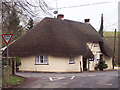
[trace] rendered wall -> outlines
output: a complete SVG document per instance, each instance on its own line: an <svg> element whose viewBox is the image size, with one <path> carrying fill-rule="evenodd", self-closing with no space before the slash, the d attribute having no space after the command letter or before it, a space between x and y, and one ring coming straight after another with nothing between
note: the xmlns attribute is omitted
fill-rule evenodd
<svg viewBox="0 0 120 90"><path fill-rule="evenodd" d="M99 44L98 43L98 47L94 47L94 44L92 43L87 43L88 46L95 56L97 53L97 59L99 60L89 61L89 69L90 71L94 71L95 70L94 66L95 68L96 64L98 64L100 58L100 54L102 54L100 48ZM108 69L112 69L113 68L112 63L112 58L110 57L106 57L108 56L103 55L103 60L105 60L105 61L108 66L107 70ZM87 67L88 69L88 64Z"/></svg>
<svg viewBox="0 0 120 90"><path fill-rule="evenodd" d="M96 55L97 58L93 60L95 61L89 61L89 69L90 71L94 71L95 69L96 64L98 64L98 59L99 61L101 52L100 47L98 43L97 44L96 43L97 47L94 46L94 43L90 42L86 44L88 45L88 46L91 51L92 51L93 55ZM87 64L87 69L88 67L88 62Z"/></svg>
<svg viewBox="0 0 120 90"><path fill-rule="evenodd" d="M48 61L49 65L35 65L35 56L31 56L33 57L21 58L21 66L19 68L20 71L31 71L46 72L80 72L80 60L82 60L82 56L80 56L76 58L75 59L75 64L69 64L69 58L60 58L56 57L48 56ZM83 65L82 62L81 65Z"/></svg>
<svg viewBox="0 0 120 90"><path fill-rule="evenodd" d="M113 69L112 62L112 58L108 57L104 55L103 58L104 61L105 59L105 62L108 66L107 70L108 69Z"/></svg>

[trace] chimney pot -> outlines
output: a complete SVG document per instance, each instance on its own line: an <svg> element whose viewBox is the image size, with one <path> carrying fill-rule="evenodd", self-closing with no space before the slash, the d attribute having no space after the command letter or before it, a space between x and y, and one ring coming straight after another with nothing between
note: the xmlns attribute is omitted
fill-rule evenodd
<svg viewBox="0 0 120 90"><path fill-rule="evenodd" d="M64 19L64 15L62 14L60 14L56 17L59 19Z"/></svg>
<svg viewBox="0 0 120 90"><path fill-rule="evenodd" d="M86 24L87 22L89 24L90 23L90 19L86 19L84 20Z"/></svg>

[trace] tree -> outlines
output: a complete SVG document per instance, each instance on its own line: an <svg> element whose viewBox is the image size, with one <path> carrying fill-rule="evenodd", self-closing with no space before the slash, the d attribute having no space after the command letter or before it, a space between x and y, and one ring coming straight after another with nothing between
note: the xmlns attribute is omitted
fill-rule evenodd
<svg viewBox="0 0 120 90"><path fill-rule="evenodd" d="M10 9L9 7L3 6L5 7L7 11L3 13L2 14L4 18L2 18L2 33L13 34L12 41L20 37L22 33L22 26L20 24L20 20L17 12L15 8ZM6 46L4 44L3 42L3 46Z"/></svg>
<svg viewBox="0 0 120 90"><path fill-rule="evenodd" d="M2 5L4 5L10 9L15 8L17 9L17 11L20 15L20 17L28 19L30 17L42 18L40 16L40 14L49 15L47 16L52 16L51 12L53 11L51 9L44 0L34 0L36 1L32 0L11 0L13 1L4 0L4 2L2 2ZM5 13L6 10L2 8L4 11Z"/></svg>
<svg viewBox="0 0 120 90"><path fill-rule="evenodd" d="M101 23L99 33L103 38L103 13L101 16Z"/></svg>
<svg viewBox="0 0 120 90"><path fill-rule="evenodd" d="M21 22L23 27L22 27L23 29L23 33L21 34L25 34L26 33L26 29L28 25L27 24L29 23L27 23L30 17L31 17L40 21L42 18L40 17L42 13L43 14L45 15L43 16L52 16L51 12L53 11L51 9L44 0L34 0L36 1L32 0L31 1L27 0L13 0L11 1L5 0L1 3L2 5L2 23L3 21L2 26L3 24L2 28L3 30L4 28L3 33L8 33L7 30L8 32L8 28L7 28L9 20L9 15L11 14L11 10L15 9L16 12L19 17L20 21Z"/></svg>
<svg viewBox="0 0 120 90"><path fill-rule="evenodd" d="M28 22L27 31L29 31L32 27L33 29L34 23L32 18L31 17Z"/></svg>
<svg viewBox="0 0 120 90"><path fill-rule="evenodd" d="M52 16L51 12L53 11L51 9L44 0L34 0L36 1L32 0L34 1L24 0L11 0L13 1L4 0L0 5L2 5L2 11L1 9L2 13L2 33L10 33L14 34L14 38L13 36L12 40L19 38L21 36L21 32L22 34L26 33L26 28L28 23L26 22L28 22L28 18L32 17L33 18L38 20L41 19L39 20L43 19L40 17L42 13L43 14L48 16ZM20 26L20 24L22 21L22 26ZM5 46L4 44L3 46Z"/></svg>
<svg viewBox="0 0 120 90"><path fill-rule="evenodd" d="M108 68L107 64L105 64L105 60L101 60L103 59L99 60L99 63L96 65L95 69L97 70L98 69L104 71L102 70Z"/></svg>

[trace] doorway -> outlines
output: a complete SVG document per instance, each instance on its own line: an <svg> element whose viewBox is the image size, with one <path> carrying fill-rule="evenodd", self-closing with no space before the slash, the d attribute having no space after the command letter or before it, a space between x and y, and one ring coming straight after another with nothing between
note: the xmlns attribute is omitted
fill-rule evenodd
<svg viewBox="0 0 120 90"><path fill-rule="evenodd" d="M87 71L87 58L83 58L83 71Z"/></svg>
<svg viewBox="0 0 120 90"><path fill-rule="evenodd" d="M15 69L14 60L12 60L12 74L15 74L15 70L13 69Z"/></svg>

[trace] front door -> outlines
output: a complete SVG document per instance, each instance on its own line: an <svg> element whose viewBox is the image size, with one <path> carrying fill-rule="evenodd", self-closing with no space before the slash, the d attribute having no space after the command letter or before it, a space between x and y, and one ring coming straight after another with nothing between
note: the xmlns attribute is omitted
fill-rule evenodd
<svg viewBox="0 0 120 90"><path fill-rule="evenodd" d="M87 71L87 58L83 58L83 71Z"/></svg>
<svg viewBox="0 0 120 90"><path fill-rule="evenodd" d="M14 69L15 69L14 64L14 60L12 60L12 74L15 74Z"/></svg>

